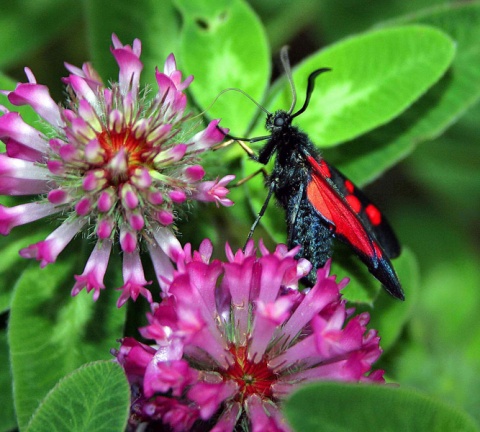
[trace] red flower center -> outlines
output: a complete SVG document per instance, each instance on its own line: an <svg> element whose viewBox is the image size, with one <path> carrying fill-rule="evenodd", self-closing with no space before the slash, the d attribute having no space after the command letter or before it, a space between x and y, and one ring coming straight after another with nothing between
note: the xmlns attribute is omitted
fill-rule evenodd
<svg viewBox="0 0 480 432"><path fill-rule="evenodd" d="M110 161L122 148L125 152L127 157L127 163L129 171L148 162L148 157L147 146L144 137L137 139L129 129L124 129L120 132L108 131L103 131L98 136L98 140L101 146L106 151L106 160Z"/></svg>
<svg viewBox="0 0 480 432"><path fill-rule="evenodd" d="M267 361L265 357L258 363L248 360L247 355L247 351L245 347L240 347L232 346L229 351L234 355L235 363L223 374L226 379L234 380L239 385L239 392L238 396L242 402L248 396L255 394L268 398L272 398L272 391L271 386L276 380L276 376L267 365Z"/></svg>

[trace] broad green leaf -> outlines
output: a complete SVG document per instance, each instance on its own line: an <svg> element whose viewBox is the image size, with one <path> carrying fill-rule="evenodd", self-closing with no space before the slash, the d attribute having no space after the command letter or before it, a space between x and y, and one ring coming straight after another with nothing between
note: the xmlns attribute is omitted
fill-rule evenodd
<svg viewBox="0 0 480 432"><path fill-rule="evenodd" d="M97 302L92 302L92 296L83 291L77 296L72 298L70 292L74 282L73 274L84 263L76 261L79 255L72 253L77 245L73 244L57 262L41 269L36 262L31 264L18 281L12 302L9 325L9 338L14 386L15 405L20 429L24 428L40 402L59 379L86 362L99 359L112 359L109 350L117 345L116 339L122 336L122 329L125 317L125 308L118 310L115 304L119 294L111 288L104 291ZM114 257L110 267L115 267L115 274L106 273L109 286L121 286L118 282L118 261Z"/></svg>
<svg viewBox="0 0 480 432"><path fill-rule="evenodd" d="M418 23L435 26L449 35L456 43L456 55L448 72L429 92L404 113L392 122L346 145L338 147L334 153L326 153L326 157L359 184L363 184L375 178L382 172L412 152L417 145L423 141L430 140L438 136L462 115L462 113L478 100L480 96L480 47L478 43L480 36L480 3L468 3L444 7L411 15L392 24Z"/></svg>
<svg viewBox="0 0 480 432"><path fill-rule="evenodd" d="M13 401L12 378L9 365L9 354L7 338L5 330L0 330L0 386L1 392L0 401L1 399L0 408L0 431L4 432L12 430L16 427L16 421Z"/></svg>
<svg viewBox="0 0 480 432"><path fill-rule="evenodd" d="M427 26L412 25L373 31L347 39L324 49L308 58L295 68L293 76L299 97L298 109L303 103L307 80L311 72L322 67L330 67L332 71L317 77L315 90L308 108L294 123L308 132L313 142L321 147L330 147L354 138L393 119L407 108L444 74L454 55L455 49L454 42L445 33ZM271 106L284 109L290 105L291 91L285 88L278 98L274 98Z"/></svg>
<svg viewBox="0 0 480 432"><path fill-rule="evenodd" d="M81 13L81 3L69 0L48 0L38 1L21 0L17 1L2 1L0 17L0 47L0 69L18 62L21 57L30 54L64 30L73 27L73 23L77 20Z"/></svg>
<svg viewBox="0 0 480 432"><path fill-rule="evenodd" d="M289 422L295 431L323 432L354 431L358 432L383 431L425 431L448 432L455 431L472 432L480 430L466 413L425 395L411 390L377 385L351 385L335 383L319 383L306 386L295 393L287 400L284 411Z"/></svg>
<svg viewBox="0 0 480 432"><path fill-rule="evenodd" d="M28 265L29 261L19 255L19 250L45 238L49 234L44 225L40 225L38 222L26 228L21 228L9 235L0 237L0 247L2 259L0 261L0 313L8 309L10 304L12 293L16 282Z"/></svg>
<svg viewBox="0 0 480 432"><path fill-rule="evenodd" d="M114 2L91 0L86 0L85 2L93 64L105 81L111 80L118 81L118 67L110 51L112 33L117 34L123 44L132 45L134 39L139 38L142 43L142 51L141 60L144 65L141 80L156 86L154 73L156 65L162 71L166 57L172 52L176 53L178 46L178 20L171 0L154 1L150 0L140 0L133 3L126 0L118 0Z"/></svg>
<svg viewBox="0 0 480 432"><path fill-rule="evenodd" d="M190 89L199 106L203 109L208 109L207 115L212 118L222 118L222 126L230 128L232 134L240 135L246 131L258 109L254 103L241 94L233 92L223 95L210 107L217 95L225 89L234 87L240 89L259 102L263 99L270 75L270 55L264 30L258 18L243 0L217 0L213 1L175 0L182 14L183 22L180 44L180 62L185 72L195 76L195 80Z"/></svg>
<svg viewBox="0 0 480 432"><path fill-rule="evenodd" d="M85 365L68 375L59 382L45 398L26 429L27 432L59 431L80 432L86 431L107 432L124 431L127 423L130 405L130 388L123 369L117 364L113 362L101 361Z"/></svg>

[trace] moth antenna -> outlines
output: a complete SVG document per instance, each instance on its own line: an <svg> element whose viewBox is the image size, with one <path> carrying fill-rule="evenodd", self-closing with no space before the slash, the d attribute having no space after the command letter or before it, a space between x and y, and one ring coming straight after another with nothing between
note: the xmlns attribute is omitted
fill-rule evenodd
<svg viewBox="0 0 480 432"><path fill-rule="evenodd" d="M292 103L290 108L287 114L289 115L292 113L296 103L297 98L296 91L293 80L290 63L288 55L288 46L282 46L280 53L280 57L282 65L289 83L292 95Z"/></svg>
<svg viewBox="0 0 480 432"><path fill-rule="evenodd" d="M314 88L315 84L315 80L317 76L325 72L331 71L331 68L321 68L314 71L309 75L308 80L306 94L306 98L304 104L301 109L300 109L295 113L291 115L291 119L303 113L307 108L309 104Z"/></svg>
<svg viewBox="0 0 480 432"><path fill-rule="evenodd" d="M213 106L220 96L229 91L236 91L242 94L252 101L256 106L266 114L269 115L269 111L244 91L240 89L236 88L226 88L219 93L208 107L200 113L193 117L193 118L204 115L209 109Z"/></svg>

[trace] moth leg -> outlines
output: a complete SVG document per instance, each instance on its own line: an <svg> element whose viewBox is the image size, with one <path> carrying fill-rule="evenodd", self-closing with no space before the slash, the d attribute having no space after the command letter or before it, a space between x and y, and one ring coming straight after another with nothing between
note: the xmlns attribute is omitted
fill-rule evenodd
<svg viewBox="0 0 480 432"><path fill-rule="evenodd" d="M270 200L274 192L276 185L275 181L271 181L268 192L267 196L254 222L252 225L248 235L247 238L244 248L245 250L245 247L248 242L252 237L256 227L263 216L268 206Z"/></svg>
<svg viewBox="0 0 480 432"><path fill-rule="evenodd" d="M231 186L232 187L236 187L240 186L256 176L261 173L265 180L268 176L268 174L266 170L262 167L251 174L238 181L238 182Z"/></svg>
<svg viewBox="0 0 480 432"><path fill-rule="evenodd" d="M229 146L235 142L237 142L241 147L248 155L251 159L258 162L259 161L258 156L251 147L248 146L245 142L245 140L249 142L255 142L258 140L254 138L255 139L250 140L246 139L244 140L239 138L231 137L232 138L211 148L213 149L211 150L216 151L225 148ZM262 139L262 140L267 138L265 137L259 137L258 141L259 140Z"/></svg>
<svg viewBox="0 0 480 432"><path fill-rule="evenodd" d="M246 141L250 143L253 143L270 139L272 137L269 135L261 136L252 138L236 137L229 134L225 134L225 137L236 141Z"/></svg>
<svg viewBox="0 0 480 432"><path fill-rule="evenodd" d="M232 139L211 148L214 150L218 150L229 146L236 141L242 148L249 156L252 160L257 160L257 156L253 150L244 142L240 140L237 141ZM261 173L263 174L264 179L267 179L268 175L267 171L262 167L253 173L240 180L236 183L229 187L236 187L240 186L248 181L252 178Z"/></svg>
<svg viewBox="0 0 480 432"><path fill-rule="evenodd" d="M210 148L214 151L215 151L228 147L236 141L232 139L229 139L229 140L216 145Z"/></svg>
<svg viewBox="0 0 480 432"><path fill-rule="evenodd" d="M256 158L257 156L251 147L248 146L245 142L241 140L237 140L236 142L240 145L245 152L252 158Z"/></svg>

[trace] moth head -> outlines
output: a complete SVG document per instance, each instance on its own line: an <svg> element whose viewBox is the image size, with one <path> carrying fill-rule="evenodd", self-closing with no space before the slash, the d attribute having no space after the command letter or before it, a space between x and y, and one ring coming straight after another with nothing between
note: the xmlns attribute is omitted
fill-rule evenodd
<svg viewBox="0 0 480 432"><path fill-rule="evenodd" d="M283 110L279 110L268 114L266 120L266 129L271 132L279 132L288 128L291 124L291 115L287 112Z"/></svg>

